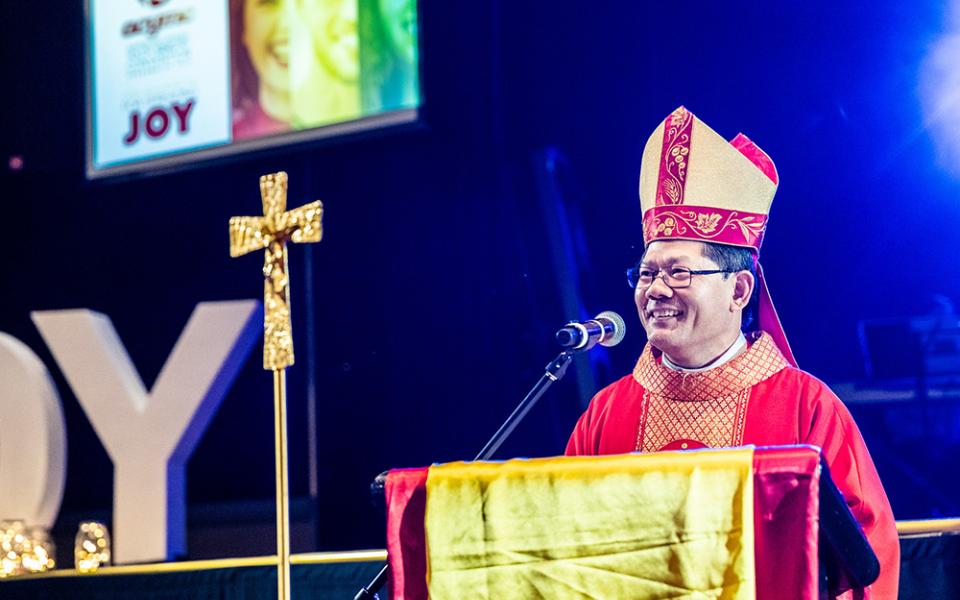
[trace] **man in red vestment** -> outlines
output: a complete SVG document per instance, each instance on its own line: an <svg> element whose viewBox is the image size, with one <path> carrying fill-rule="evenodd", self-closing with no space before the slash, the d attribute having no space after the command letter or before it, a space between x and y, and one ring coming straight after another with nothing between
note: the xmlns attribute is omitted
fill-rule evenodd
<svg viewBox="0 0 960 600"><path fill-rule="evenodd" d="M778 177L771 159L741 133L729 143L681 106L656 129L645 147L641 168L640 189L646 250L639 264L627 274L648 342L632 373L598 392L577 424L566 449L569 456L752 445L812 444L821 448L833 477L881 562L879 579L865 590L865 598L896 599L899 580L899 544L891 507L861 434L845 406L824 383L798 369L775 312L757 258ZM744 336L745 312L752 298L757 298L760 330Z"/></svg>

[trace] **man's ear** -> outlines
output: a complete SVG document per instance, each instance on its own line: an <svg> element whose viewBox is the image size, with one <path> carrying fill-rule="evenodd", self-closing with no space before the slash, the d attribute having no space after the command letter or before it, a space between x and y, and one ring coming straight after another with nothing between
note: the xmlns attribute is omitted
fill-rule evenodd
<svg viewBox="0 0 960 600"><path fill-rule="evenodd" d="M732 301L732 310L745 308L749 302L755 286L756 281L753 275L749 271L744 270L736 272L733 276L734 278L734 291Z"/></svg>

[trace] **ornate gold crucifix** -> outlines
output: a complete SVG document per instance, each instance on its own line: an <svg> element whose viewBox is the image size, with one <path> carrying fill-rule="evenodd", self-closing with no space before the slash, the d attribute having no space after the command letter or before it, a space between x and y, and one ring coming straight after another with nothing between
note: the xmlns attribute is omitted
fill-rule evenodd
<svg viewBox="0 0 960 600"><path fill-rule="evenodd" d="M285 171L261 176L260 183L264 217L232 217L229 223L231 257L238 257L255 250L265 249L264 272L264 369L274 372L275 454L277 520L278 599L288 600L290 596L289 504L286 429L286 393L285 370L294 363L294 358L289 301L289 283L286 244L287 240L297 243L319 242L322 237L322 204L319 200L286 212L287 176Z"/></svg>
<svg viewBox="0 0 960 600"><path fill-rule="evenodd" d="M322 237L322 204L319 200L290 211L285 211L288 177L284 171L260 177L260 184L264 217L234 217L230 219L230 253L232 257L238 257L255 250L266 249L263 271L264 277L264 369L269 370L283 369L294 364L294 359L289 302L286 242L303 243L319 242Z"/></svg>

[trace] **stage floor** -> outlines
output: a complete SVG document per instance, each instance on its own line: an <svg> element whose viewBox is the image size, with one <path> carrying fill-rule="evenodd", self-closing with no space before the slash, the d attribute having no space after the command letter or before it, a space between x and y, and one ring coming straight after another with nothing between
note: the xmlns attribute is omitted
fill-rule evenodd
<svg viewBox="0 0 960 600"><path fill-rule="evenodd" d="M95 574L82 575L71 569L65 569L0 581L0 597L4 600L157 600L187 599L192 600L274 600L276 596L276 557L252 557L111 567L102 569ZM903 521L898 523L901 539L901 600L937 598L960 598L960 519L928 521ZM386 559L385 550L299 554L291 556L293 597L297 600L351 598L376 575ZM380 598L390 598L388 590Z"/></svg>

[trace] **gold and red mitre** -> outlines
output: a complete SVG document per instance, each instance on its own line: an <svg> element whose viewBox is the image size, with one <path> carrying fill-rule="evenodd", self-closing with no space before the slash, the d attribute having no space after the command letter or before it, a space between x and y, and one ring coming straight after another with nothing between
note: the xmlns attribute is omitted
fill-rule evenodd
<svg viewBox="0 0 960 600"><path fill-rule="evenodd" d="M655 129L646 144L642 157L639 190L643 220L643 237L646 245L659 240L682 239L750 248L758 255L768 220L769 211L779 180L774 163L766 153L741 133L728 142L681 105ZM768 333L792 366L796 363L771 300L761 267L758 262L759 325L761 330Z"/></svg>
<svg viewBox="0 0 960 600"><path fill-rule="evenodd" d="M661 239L685 239L746 247L759 251L771 203L777 188L778 178L773 162L762 150L741 133L730 143L711 129L685 108L680 106L660 124L647 141L642 158L639 188L642 212L645 244Z"/></svg>

